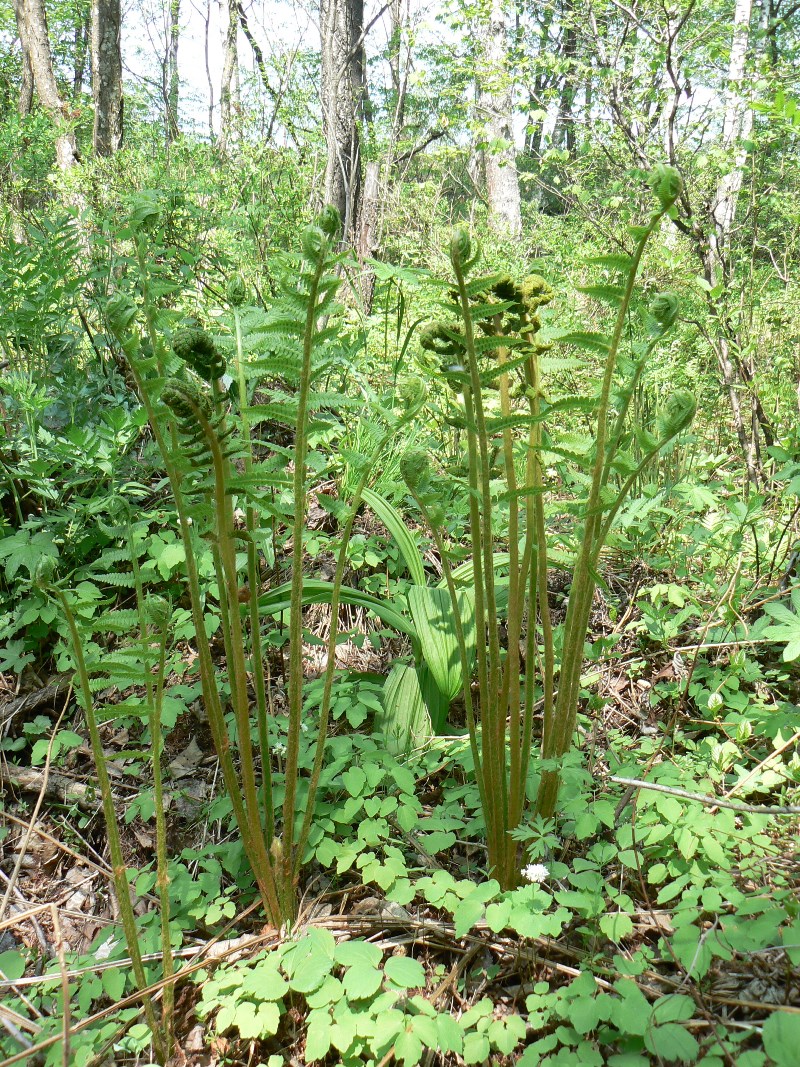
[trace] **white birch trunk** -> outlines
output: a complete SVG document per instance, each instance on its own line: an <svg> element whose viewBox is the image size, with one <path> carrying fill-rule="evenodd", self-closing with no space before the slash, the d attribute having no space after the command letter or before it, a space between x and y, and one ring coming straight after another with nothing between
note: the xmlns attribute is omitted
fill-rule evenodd
<svg viewBox="0 0 800 1067"><path fill-rule="evenodd" d="M513 130L513 101L512 82L509 69L505 10L502 0L492 0L488 18L482 27L482 64L479 74L481 86L479 107L484 123L484 137L489 147L483 152L490 225L496 230L517 237L522 230L519 186Z"/></svg>

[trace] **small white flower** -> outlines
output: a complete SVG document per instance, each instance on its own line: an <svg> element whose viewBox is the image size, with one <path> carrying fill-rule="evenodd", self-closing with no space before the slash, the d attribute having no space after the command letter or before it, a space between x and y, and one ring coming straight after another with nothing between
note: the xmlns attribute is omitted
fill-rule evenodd
<svg viewBox="0 0 800 1067"><path fill-rule="evenodd" d="M308 724L306 723L301 723L300 728L303 733L306 733L308 730Z"/></svg>
<svg viewBox="0 0 800 1067"><path fill-rule="evenodd" d="M280 757L286 754L287 748L285 744L280 741L273 746L272 750L274 754Z"/></svg>
<svg viewBox="0 0 800 1067"><path fill-rule="evenodd" d="M544 864L530 864L521 870L521 874L523 878L532 883L542 883L546 881L549 876L549 870Z"/></svg>

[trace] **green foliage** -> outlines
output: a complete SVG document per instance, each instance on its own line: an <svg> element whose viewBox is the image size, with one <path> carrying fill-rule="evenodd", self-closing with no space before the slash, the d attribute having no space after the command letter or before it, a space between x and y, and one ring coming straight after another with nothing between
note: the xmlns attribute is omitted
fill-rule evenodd
<svg viewBox="0 0 800 1067"><path fill-rule="evenodd" d="M244 71L227 158L188 131L165 150L158 88L126 86L126 150L110 161L90 158L88 80L68 105L84 157L72 176L53 170L54 126L41 107L18 119L19 54L10 8L0 53L0 291L0 648L8 695L84 663L94 711L126 748L119 762L141 793L117 815L123 837L138 828L135 932L149 982L167 974L168 943L197 945L229 922L250 934L245 909L291 828L284 918L301 895L303 922L260 955L205 967L198 990L204 1023L229 1039L228 1059L343 1063L518 1062L524 1065L794 1064L798 1033L787 999L800 958L792 828L782 817L714 808L713 799L797 803L797 550L796 317L797 185L796 27L787 18L750 32L745 102L755 107L754 130L734 147L715 140L738 96L727 78L731 20L698 8L687 25L645 3L631 13L599 4L601 33L569 10L521 9L509 43L509 79L531 88L525 148L515 162L523 193L524 235L514 242L488 232L474 185L470 108L483 14L466 8L447 15L459 30L432 46L425 25L393 27L385 87L373 54L363 157L385 162L371 312L354 262L332 255L336 218L302 231L319 196L316 57L303 48L266 59L279 93L268 101ZM196 660L204 677L218 729L225 788L200 815L219 842L166 857L155 783L159 742L201 698ZM462 734L469 714L457 694L498 629L498 723L513 734L516 710L536 709L521 733L518 800L526 810L549 774L562 780L554 818L524 813L512 833L505 890L485 840L505 831L485 814L504 789ZM86 955L70 954L71 1060L154 1058L139 1006L113 1007L136 988L124 939L106 926ZM59 965L16 946L0 953L4 1008L30 1020L46 1064L62 1064ZM55 729L49 713L10 716L1 745L14 764L85 770L86 727L80 714ZM566 693L586 750L523 763L547 720L547 675ZM69 101L85 2L47 7L60 87ZM324 677L292 689L290 724L275 658L290 631L293 648L323 645ZM379 620L363 647L389 676L334 669L337 641L359 645L362 613ZM483 397L487 449L472 477L465 388ZM616 344L604 315L625 310L608 395L605 447L598 446L599 380ZM671 222L651 230L634 292L625 296L642 227L625 228L656 203ZM360 941L364 924L317 911L317 897L363 905L383 934ZM236 792L249 745L255 788L244 821L266 841L265 854L242 834ZM307 394L301 399L312 273L325 252ZM449 224L468 216L451 249L465 277L466 306L443 281ZM764 442L754 485L726 403L742 405L745 435ZM708 803L605 782L607 772L709 797ZM57 582L81 640L74 650L65 616L40 587ZM492 518L477 556L470 531L474 501ZM306 606L333 605L330 639L319 637ZM596 536L583 580L568 582L591 524ZM672 166L640 169L652 144L670 143ZM734 151L742 162L742 194L723 197ZM495 606L476 622L475 592L492 582ZM726 234L704 206L724 203L736 214ZM143 399L164 439L164 461L151 446ZM531 382L525 317L534 321L537 382ZM479 391L470 377L467 319L471 322ZM528 570L541 584L517 581L531 528ZM148 864L146 838L155 826L161 855ZM355 516L360 495L383 529ZM1 1054L19 1054L20 1042L3 1030ZM563 621L581 600L590 625ZM420 515L440 537L432 546L416 527ZM489 745L492 769L507 759L504 744ZM590 501L598 456L604 464L595 508ZM141 379L139 396L125 375L125 354ZM66 810L89 841L94 821ZM176 503L164 486L165 467L180 485ZM305 501L324 515L304 527ZM722 259L709 271L709 238ZM173 799L175 835L186 828ZM488 277L474 276L480 250Z"/></svg>

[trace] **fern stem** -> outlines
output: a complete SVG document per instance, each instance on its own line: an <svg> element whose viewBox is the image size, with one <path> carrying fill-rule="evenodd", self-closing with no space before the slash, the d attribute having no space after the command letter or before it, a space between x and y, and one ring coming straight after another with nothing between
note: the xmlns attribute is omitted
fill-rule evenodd
<svg viewBox="0 0 800 1067"><path fill-rule="evenodd" d="M273 788L267 719L267 707L263 663L258 595L259 578L258 565L258 550L254 538L257 526L255 510L248 501L246 509L246 527L248 532L247 553L248 582L250 591L249 610L250 630L251 672L255 693L262 772L262 785L264 812L264 823L268 846L271 846L275 831ZM233 307L236 344L235 361L239 391L239 415L241 439L246 445L244 461L245 473L250 474L253 468L253 450L247 408L246 380L244 366L240 309Z"/></svg>
<svg viewBox="0 0 800 1067"><path fill-rule="evenodd" d="M163 751L162 720L163 693L166 670L167 631L165 622L158 628L158 650L155 686L153 682L149 653L150 633L145 611L144 590L139 563L132 536L129 529L130 556L134 578L145 671L144 677L149 710L149 721L151 737L154 811L156 824L156 882L159 898L162 953L162 971L165 982L162 1004L162 1016L168 1055L173 1043L175 989L171 979L174 973L174 961L170 932L169 861L167 841L162 768L161 764Z"/></svg>
<svg viewBox="0 0 800 1067"><path fill-rule="evenodd" d="M492 866L498 866L504 853L508 814L508 791L505 734L505 708L498 706L500 655L494 582L492 526L491 479L487 433L470 303L464 271L460 257L452 256L464 326L464 345L470 386L464 390L470 465L470 519L476 587L476 619L479 651L488 635L488 664L485 656L482 670L479 658L479 672L485 675L481 704L481 736L484 749L484 766L488 766L492 785L487 792L491 797L489 810L491 827L487 826L487 841Z"/></svg>
<svg viewBox="0 0 800 1067"><path fill-rule="evenodd" d="M307 442L307 425L313 345L316 326L319 289L326 263L327 240L323 240L324 248L317 257L309 290L303 339L303 353L300 380L296 429L293 481L294 514L292 556L292 583L290 601L289 723L285 775L285 793L283 811L283 831L279 857L282 873L282 887L285 894L293 895L294 849L294 828L302 712L303 670L302 661L303 618L302 613L303 585L303 537L306 507L305 499Z"/></svg>
<svg viewBox="0 0 800 1067"><path fill-rule="evenodd" d="M139 944L139 937L131 897L131 892L114 805L114 800L95 712L90 683L82 645L74 614L63 591L55 586L49 586L50 591L60 604L69 630L74 652L86 719L108 836L115 889L126 942L137 987L143 991L148 985ZM153 1042L158 1058L164 1060L167 1054L165 1038L159 1026L152 1000L147 994L143 998L146 1020L152 1034Z"/></svg>
<svg viewBox="0 0 800 1067"><path fill-rule="evenodd" d="M586 504L583 536L575 566L564 631L564 644L552 733L543 746L543 758L560 761L569 748L576 725L583 649L595 586L593 562L599 550L597 535L602 518L601 495L606 456L610 394L620 344L645 246L664 214L663 209L653 215L649 224L641 234L629 270L605 364L598 405L595 453L589 496ZM547 819L554 813L560 781L560 770L543 770L536 806L537 813Z"/></svg>
<svg viewBox="0 0 800 1067"><path fill-rule="evenodd" d="M519 546L519 508L513 448L513 433L510 425L505 425L502 432L505 474L509 508L508 532L509 554L509 586L507 618L508 648L502 674L500 708L508 711L509 728L508 735L510 753L509 766L509 800L507 830L513 829L518 823L524 795L524 782L521 777L523 764L524 726L520 696L520 654L519 641L524 610L524 578L520 569ZM506 860L501 885L510 887L515 876L516 842L506 833ZM507 420L511 415L510 385L508 373L503 373L499 379L501 413ZM501 347L497 352L498 362L501 366L506 363L507 350ZM496 331L501 320L496 319Z"/></svg>
<svg viewBox="0 0 800 1067"><path fill-rule="evenodd" d="M125 354L163 460L174 498L184 547L192 617L195 633L203 698L214 745L247 857L257 882L267 914L274 923L279 922L280 911L274 877L267 853L259 834L254 838L253 829L248 822L239 781L233 762L229 735L208 642L205 633L202 597L189 517L181 489L181 478L172 457L176 450L170 451L162 431L161 418L150 395L149 384L142 376L138 366L136 340L119 334L118 338Z"/></svg>
<svg viewBox="0 0 800 1067"><path fill-rule="evenodd" d="M210 451L214 476L215 513L217 544L222 564L225 587L220 593L227 598L228 618L230 632L228 645L231 657L228 666L237 731L244 805L254 847L265 876L274 888L282 919L291 918L285 911L281 884L272 865L262 835L250 725L250 710L247 694L245 657L235 550L233 505L228 489L229 464L223 452L219 434L201 412L197 415Z"/></svg>

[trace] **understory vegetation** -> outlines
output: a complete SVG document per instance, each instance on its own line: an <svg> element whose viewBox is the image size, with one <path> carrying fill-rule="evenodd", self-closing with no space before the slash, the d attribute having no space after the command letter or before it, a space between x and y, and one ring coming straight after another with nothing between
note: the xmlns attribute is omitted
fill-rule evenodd
<svg viewBox="0 0 800 1067"><path fill-rule="evenodd" d="M125 150L51 174L55 130L36 111L20 120L0 101L3 203L0 275L0 1062L7 1065L427 1065L794 1067L800 1062L800 461L796 207L782 191L796 175L797 106L763 87L757 134L771 149L747 164L750 206L709 260L697 255L698 212L729 168L691 155L629 160L594 148L521 156L522 230L512 237L470 191L467 141L408 155L408 172L384 187L380 236L365 255L319 192L315 148L277 147L246 128L230 154L187 134L161 145L161 122L137 111Z"/></svg>

